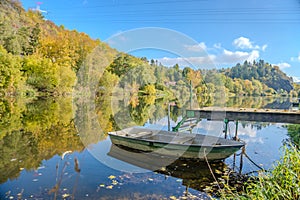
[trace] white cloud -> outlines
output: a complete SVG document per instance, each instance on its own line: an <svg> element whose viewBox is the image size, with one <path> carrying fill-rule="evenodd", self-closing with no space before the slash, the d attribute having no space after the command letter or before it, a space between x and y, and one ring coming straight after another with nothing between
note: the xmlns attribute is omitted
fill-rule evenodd
<svg viewBox="0 0 300 200"><path fill-rule="evenodd" d="M242 62L246 60L251 61L255 60L260 57L259 56L259 51L255 50L254 50L250 52L236 51L234 52L224 49L222 53L217 55L211 54L206 56L198 57L178 57L174 58L166 57L157 59L158 61L164 65L168 66L172 66L176 64L176 63L180 65L181 66L186 66L207 67L214 67L217 65L234 64L238 62Z"/></svg>
<svg viewBox="0 0 300 200"><path fill-rule="evenodd" d="M259 46L257 45L254 46L252 42L251 42L249 38L241 37L238 38L233 41L233 45L237 48L244 49L259 49Z"/></svg>
<svg viewBox="0 0 300 200"><path fill-rule="evenodd" d="M214 44L213 47L216 49L221 49L222 48L221 43L216 43L218 44Z"/></svg>
<svg viewBox="0 0 300 200"><path fill-rule="evenodd" d="M254 49L251 53L250 51L249 57L245 60L252 61L253 61L259 58L260 54L259 55L259 51L255 50Z"/></svg>
<svg viewBox="0 0 300 200"><path fill-rule="evenodd" d="M264 45L260 47L259 45L254 45L252 41L248 38L244 37L240 37L236 39L233 42L233 44L236 48L241 49L259 50L265 51L268 45L266 44L264 44Z"/></svg>
<svg viewBox="0 0 300 200"><path fill-rule="evenodd" d="M262 51L265 51L268 46L269 45L264 44L266 45L264 45L261 47Z"/></svg>
<svg viewBox="0 0 300 200"><path fill-rule="evenodd" d="M300 53L299 51L298 57L291 57L291 59L290 60L294 62L298 62L296 61L300 62Z"/></svg>
<svg viewBox="0 0 300 200"><path fill-rule="evenodd" d="M207 47L205 43L203 42L200 43L195 45L184 45L185 49L189 51L198 52L206 51L207 49Z"/></svg>
<svg viewBox="0 0 300 200"><path fill-rule="evenodd" d="M233 63L242 62L246 60L250 61L257 60L255 59L259 58L259 51L255 50L254 50L250 52L236 51L234 52L224 49L222 54L221 55L217 57L216 62L218 64L229 64Z"/></svg>
<svg viewBox="0 0 300 200"><path fill-rule="evenodd" d="M283 63L274 64L274 65L279 67L281 70L287 68L291 67L292 66L288 63L283 62Z"/></svg>
<svg viewBox="0 0 300 200"><path fill-rule="evenodd" d="M293 81L298 83L299 81L300 83L300 77L294 77L293 75L292 79L293 77Z"/></svg>
<svg viewBox="0 0 300 200"><path fill-rule="evenodd" d="M253 138L260 139L258 138L257 137L257 129L252 127L250 126L252 125L248 125L244 126L241 124L240 125L239 123L238 128L240 131L239 130L239 135L243 135L248 136L251 138Z"/></svg>
<svg viewBox="0 0 300 200"><path fill-rule="evenodd" d="M207 55L209 56L197 57L184 57L186 58L180 57L173 58L167 57L157 59L160 63L166 66L172 66L176 64L180 65L181 66L193 66L198 67L202 65L211 66L213 66L214 65L215 55Z"/></svg>
<svg viewBox="0 0 300 200"><path fill-rule="evenodd" d="M258 59L260 56L260 51L264 51L267 47L267 44L260 47L257 44L255 47L249 39L244 37L240 37L234 41L235 45L240 48L248 48L244 50L234 51L224 49L220 43L213 44L213 48L208 48L204 42L194 45L184 45L185 50L192 52L200 52L207 51L207 55L196 56L198 55L192 55L184 57L178 57L174 58L168 57L160 58L156 58L159 62L166 66L172 66L177 63L181 66L212 67L220 66L225 65L229 65L227 64L233 65L239 62L243 62L247 60L251 62ZM287 65L280 65L283 66L287 67Z"/></svg>

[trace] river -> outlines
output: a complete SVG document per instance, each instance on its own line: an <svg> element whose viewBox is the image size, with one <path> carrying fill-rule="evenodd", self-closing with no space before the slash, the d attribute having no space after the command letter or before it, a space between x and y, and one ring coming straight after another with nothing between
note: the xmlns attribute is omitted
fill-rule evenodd
<svg viewBox="0 0 300 200"><path fill-rule="evenodd" d="M205 192L204 188L215 181L206 163L186 160L169 160L163 157L148 157L142 161L133 159L137 152L131 152L111 145L107 132L116 129L123 128L134 125L145 126L156 129L167 129L168 122L167 113L167 102L163 100L144 99L136 107L128 106L124 100L112 101L100 101L94 105L86 104L86 102L75 101L70 97L28 100L20 99L1 99L0 104L0 150L1 154L0 163L0 199L165 199L173 199L187 196L191 199L209 199ZM290 138L285 124L275 124L255 122L239 122L238 135L246 144L245 151L248 157L243 156L241 160L241 151L223 161L210 164L217 178L230 169L243 174L257 172L260 168L269 169L278 161L282 153L282 147ZM261 98L248 98L229 99L225 105L239 107L286 108L290 106L290 99ZM203 133L223 137L224 123L220 121L212 121L202 120L194 130ZM182 117L184 110L171 106L171 126L175 126ZM229 122L229 137L234 135L235 123ZM163 163L154 169L153 165ZM126 154L118 154L124 150Z"/></svg>

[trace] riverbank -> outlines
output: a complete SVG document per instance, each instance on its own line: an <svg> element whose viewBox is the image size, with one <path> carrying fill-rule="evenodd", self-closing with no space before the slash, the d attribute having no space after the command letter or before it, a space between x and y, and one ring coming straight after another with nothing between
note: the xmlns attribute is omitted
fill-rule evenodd
<svg viewBox="0 0 300 200"><path fill-rule="evenodd" d="M298 177L300 177L300 150L292 145L283 147L284 154L279 161L274 164L274 168L270 171L262 172L259 173L258 177L254 179L250 179L242 185L244 189L242 192L236 192L236 186L230 186L226 183L223 188L220 192L221 199L281 199L292 200L300 198L300 181Z"/></svg>

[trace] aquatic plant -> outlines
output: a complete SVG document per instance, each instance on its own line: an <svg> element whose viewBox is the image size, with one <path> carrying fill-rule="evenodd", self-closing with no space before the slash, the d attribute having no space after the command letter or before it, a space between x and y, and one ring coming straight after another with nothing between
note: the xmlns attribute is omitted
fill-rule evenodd
<svg viewBox="0 0 300 200"><path fill-rule="evenodd" d="M284 199L289 200L300 199L300 179L299 181L300 173L300 150L292 145L283 147L284 153L280 160L276 162L273 169L269 171L259 173L257 180L250 180L244 183L245 190L241 192L237 192L233 186L229 186L228 184L224 184L224 188L220 192L221 199L259 199Z"/></svg>

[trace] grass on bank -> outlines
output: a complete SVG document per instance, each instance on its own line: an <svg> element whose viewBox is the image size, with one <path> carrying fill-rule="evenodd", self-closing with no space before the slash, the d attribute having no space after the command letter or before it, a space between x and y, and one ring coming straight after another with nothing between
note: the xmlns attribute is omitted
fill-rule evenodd
<svg viewBox="0 0 300 200"><path fill-rule="evenodd" d="M243 199L262 200L296 200L300 199L300 151L298 148L291 145L290 147L285 146L283 155L279 161L275 163L274 167L271 171L263 172L259 174L256 180L251 180L245 183L244 187L245 189L244 191L239 193L235 192L235 188L226 184L220 192L221 199L238 199L245 200Z"/></svg>

